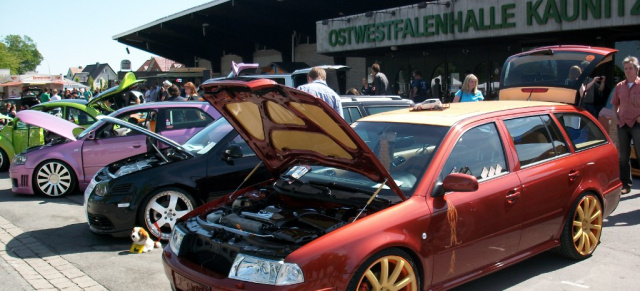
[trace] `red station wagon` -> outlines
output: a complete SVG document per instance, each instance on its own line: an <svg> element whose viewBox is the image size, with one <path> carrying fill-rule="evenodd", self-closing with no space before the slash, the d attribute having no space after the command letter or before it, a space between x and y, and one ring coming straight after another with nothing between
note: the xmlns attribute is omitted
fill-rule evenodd
<svg viewBox="0 0 640 291"><path fill-rule="evenodd" d="M242 189L200 207L180 219L162 256L166 274L175 290L445 290L509 266L547 250L556 249L565 256L577 260L589 258L600 242L603 221L618 205L621 189L616 148L597 120L573 106L548 102L498 101L456 103L440 111L419 111L404 109L368 116L350 125L325 103L303 92L264 80L222 80L205 85L205 96L250 145L276 179Z"/></svg>

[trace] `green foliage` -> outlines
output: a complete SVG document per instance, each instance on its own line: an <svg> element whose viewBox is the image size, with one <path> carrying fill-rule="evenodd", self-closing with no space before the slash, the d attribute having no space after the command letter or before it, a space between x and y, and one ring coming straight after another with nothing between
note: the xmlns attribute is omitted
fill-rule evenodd
<svg viewBox="0 0 640 291"><path fill-rule="evenodd" d="M90 86L90 90L93 92L95 90L94 85L95 80L94 80L92 76L89 76L88 82L87 86L88 85Z"/></svg>
<svg viewBox="0 0 640 291"><path fill-rule="evenodd" d="M75 82L79 82L79 78L77 75L74 79Z"/></svg>
<svg viewBox="0 0 640 291"><path fill-rule="evenodd" d="M3 59L9 59L8 65L11 71L11 74L24 74L25 72L35 70L36 68L41 62L43 58L32 39L27 36L11 35L7 35L2 42L6 50L0 49L0 67L4 67Z"/></svg>
<svg viewBox="0 0 640 291"><path fill-rule="evenodd" d="M10 69L11 73L16 73L19 67L19 62L16 56L9 51L7 47L4 43L0 42L0 68L6 69Z"/></svg>

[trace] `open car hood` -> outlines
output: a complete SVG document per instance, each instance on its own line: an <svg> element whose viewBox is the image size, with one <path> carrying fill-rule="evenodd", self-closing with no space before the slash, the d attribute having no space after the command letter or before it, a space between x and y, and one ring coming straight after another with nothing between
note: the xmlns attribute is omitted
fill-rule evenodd
<svg viewBox="0 0 640 291"><path fill-rule="evenodd" d="M104 91L96 96L87 103L87 105L96 108L109 108L106 105L102 106L101 104L106 101L110 98L120 93L130 89L133 86L142 83L146 81L145 79L136 79L135 75L131 72L128 72L123 78L118 86L113 87Z"/></svg>
<svg viewBox="0 0 640 291"><path fill-rule="evenodd" d="M50 131L65 138L73 141L77 140L76 135L84 128L76 124L68 121L56 116L46 113L34 110L23 110L17 112L17 118L23 122L35 126L40 127L48 131Z"/></svg>
<svg viewBox="0 0 640 291"><path fill-rule="evenodd" d="M558 102L577 105L581 101L578 97L584 93L582 84L594 71L598 67L613 60L613 56L618 50L609 48L574 45L558 45L541 47L513 55L506 59L501 71L499 100L521 100ZM580 75L576 80L568 80L568 73L571 67L576 65L580 66ZM586 62L586 66L579 65Z"/></svg>
<svg viewBox="0 0 640 291"><path fill-rule="evenodd" d="M204 98L216 108L239 133L276 178L292 165L322 165L340 168L359 173L376 182L387 181L387 185L403 199L406 199L387 170L383 166L374 154L344 119L325 102L306 93L292 88L280 85L271 80L263 79L240 79L214 80L200 86L205 90Z"/></svg>

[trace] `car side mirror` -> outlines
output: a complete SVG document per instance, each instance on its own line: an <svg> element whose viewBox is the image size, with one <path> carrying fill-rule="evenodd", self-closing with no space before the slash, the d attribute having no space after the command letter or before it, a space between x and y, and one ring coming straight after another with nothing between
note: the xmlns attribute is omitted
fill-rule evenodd
<svg viewBox="0 0 640 291"><path fill-rule="evenodd" d="M447 175L441 185L437 185L439 191L434 191L433 196L438 197L443 196L447 192L473 192L478 190L479 185L476 177L467 174L455 173Z"/></svg>
<svg viewBox="0 0 640 291"><path fill-rule="evenodd" d="M222 159L225 161L229 162L234 159L240 158L243 156L242 153L241 147L237 145L229 145L229 147L224 151Z"/></svg>
<svg viewBox="0 0 640 291"><path fill-rule="evenodd" d="M89 132L87 136L87 139L91 140L95 140L96 138L95 131L93 130Z"/></svg>

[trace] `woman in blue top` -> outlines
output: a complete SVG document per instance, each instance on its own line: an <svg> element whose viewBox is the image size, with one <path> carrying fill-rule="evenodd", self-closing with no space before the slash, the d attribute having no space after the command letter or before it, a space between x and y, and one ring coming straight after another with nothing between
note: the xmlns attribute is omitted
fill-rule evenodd
<svg viewBox="0 0 640 291"><path fill-rule="evenodd" d="M467 102L480 101L484 99L482 92L477 89L478 81L477 76L470 74L466 76L461 89L456 92L453 102Z"/></svg>

